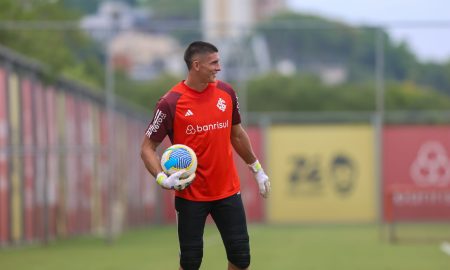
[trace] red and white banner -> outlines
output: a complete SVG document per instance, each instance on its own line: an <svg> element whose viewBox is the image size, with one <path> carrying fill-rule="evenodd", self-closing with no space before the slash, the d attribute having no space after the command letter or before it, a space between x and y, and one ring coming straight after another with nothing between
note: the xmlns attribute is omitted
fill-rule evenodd
<svg viewBox="0 0 450 270"><path fill-rule="evenodd" d="M46 173L47 169L45 167L46 162L44 154L47 148L47 140L46 136L47 130L45 92L41 84L37 83L33 86L34 95L35 117L36 124L35 128L36 134L36 152L37 154L35 164L35 181L34 194L35 202L36 224L36 234L39 239L43 239L44 237L46 220L44 220L45 216L45 189Z"/></svg>
<svg viewBox="0 0 450 270"><path fill-rule="evenodd" d="M415 220L419 221L450 219L450 214L448 210L450 206L450 127L428 126L390 126L385 129L384 134L383 161L383 178L384 208L384 220Z"/></svg>
<svg viewBox="0 0 450 270"><path fill-rule="evenodd" d="M92 119L92 111L90 103L86 102L86 100L80 100L79 104L80 112L80 123L81 147L79 147L81 160L81 177L82 181L81 186L82 186L81 193L81 208L83 224L82 228L84 232L89 232L91 229L91 220L92 198L92 190L91 186L93 181L94 161L94 141Z"/></svg>
<svg viewBox="0 0 450 270"><path fill-rule="evenodd" d="M258 187L254 179L253 173L249 169L246 163L235 153L234 158L236 167L240 178L241 188L241 196L245 207L247 219L250 222L259 222L264 221L265 216L264 199L260 196ZM265 161L265 157L263 139L263 134L260 128L255 127L247 128L246 129L251 141L252 147L256 156L267 172L268 168L268 164Z"/></svg>
<svg viewBox="0 0 450 270"><path fill-rule="evenodd" d="M53 86L46 89L46 108L47 130L47 149L48 153L47 166L47 189L48 219L48 232L52 235L56 235L57 214L58 178L59 173L58 170L58 157L59 153L58 134L56 112L57 112L56 105L56 90Z"/></svg>
<svg viewBox="0 0 450 270"><path fill-rule="evenodd" d="M29 79L23 79L21 83L21 89L22 97L21 101L22 113L22 120L23 152L24 150L23 161L24 200L24 236L27 241L33 240L34 236L35 223L34 216L34 193L33 193L35 182L34 157L36 154L34 147L34 133L33 135L34 126L33 115L34 115L32 102L33 102L31 83Z"/></svg>

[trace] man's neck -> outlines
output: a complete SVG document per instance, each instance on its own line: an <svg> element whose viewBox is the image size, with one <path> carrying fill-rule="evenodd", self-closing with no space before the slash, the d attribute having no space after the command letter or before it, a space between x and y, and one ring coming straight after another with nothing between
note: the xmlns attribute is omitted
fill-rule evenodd
<svg viewBox="0 0 450 270"><path fill-rule="evenodd" d="M208 86L208 83L198 82L196 82L188 77L184 82L188 87L197 91L200 92L204 91Z"/></svg>

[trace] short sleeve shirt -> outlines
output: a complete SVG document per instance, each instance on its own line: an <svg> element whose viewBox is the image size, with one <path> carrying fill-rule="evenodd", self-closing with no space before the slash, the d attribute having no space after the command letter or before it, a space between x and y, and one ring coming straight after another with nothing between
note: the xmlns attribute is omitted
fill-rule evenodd
<svg viewBox="0 0 450 270"><path fill-rule="evenodd" d="M200 92L190 88L182 81L176 85L160 99L156 106L153 117L146 132L146 136L159 143L168 135L173 144L184 144L192 148L197 155L198 163L195 180L188 188L182 191L176 191L176 196L195 201L210 201L224 198L239 192L240 184L233 158L233 151L230 138L231 134L231 127L241 122L236 94L231 86L221 81L211 82L204 91Z"/></svg>

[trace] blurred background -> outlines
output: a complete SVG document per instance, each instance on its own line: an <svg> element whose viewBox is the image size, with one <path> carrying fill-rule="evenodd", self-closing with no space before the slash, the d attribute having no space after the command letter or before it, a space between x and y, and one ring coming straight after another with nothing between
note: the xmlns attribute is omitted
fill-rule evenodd
<svg viewBox="0 0 450 270"><path fill-rule="evenodd" d="M219 48L222 68L220 79L230 82L237 92L244 124L251 138L254 149L272 181L273 191L269 200L261 199L247 166L236 156L248 221L259 230L288 227L315 226L322 228L368 226L371 237L369 243L429 242L443 244L429 259L441 264L431 269L449 269L450 201L450 30L449 3L443 0L416 1L246 0L129 0L125 1L65 0L1 0L0 9L0 256L4 262L12 248L44 245L81 236L99 237L112 245L125 232L146 228L154 230L175 225L173 194L158 188L140 160L140 146L157 100L187 73L183 58L184 49L192 40L210 41ZM22 269L10 264L8 269ZM169 145L165 140L160 150Z"/></svg>

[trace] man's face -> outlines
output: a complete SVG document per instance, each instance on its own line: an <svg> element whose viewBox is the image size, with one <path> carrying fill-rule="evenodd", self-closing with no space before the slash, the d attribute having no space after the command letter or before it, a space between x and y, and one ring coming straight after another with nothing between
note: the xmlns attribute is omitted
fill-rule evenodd
<svg viewBox="0 0 450 270"><path fill-rule="evenodd" d="M219 62L219 54L217 53L209 53L207 54L201 55L197 58L199 59L194 60L194 68L198 71L198 75L201 81L206 83L210 83L215 82L217 73L221 70L221 68Z"/></svg>

